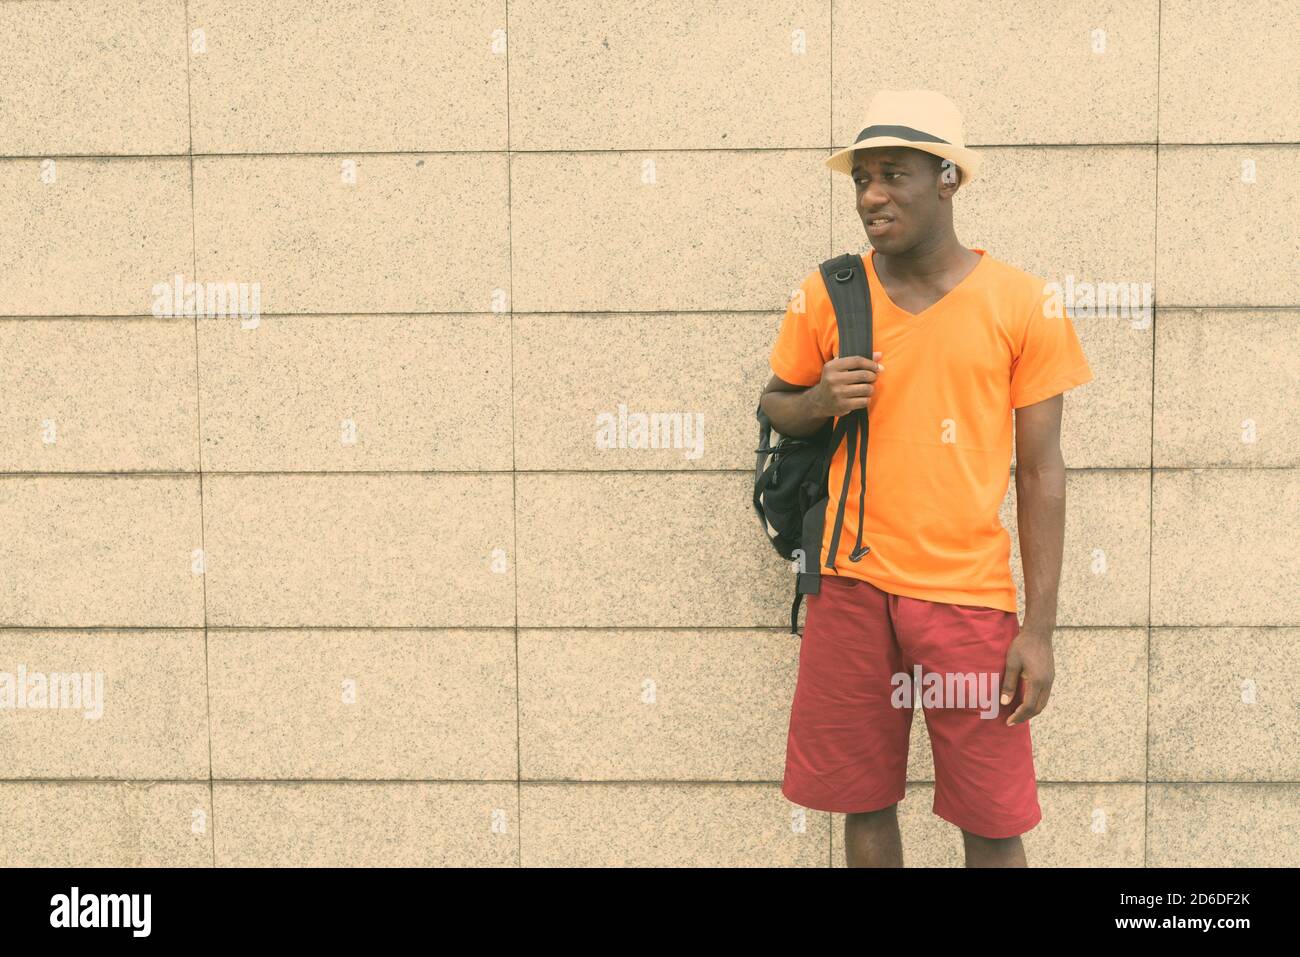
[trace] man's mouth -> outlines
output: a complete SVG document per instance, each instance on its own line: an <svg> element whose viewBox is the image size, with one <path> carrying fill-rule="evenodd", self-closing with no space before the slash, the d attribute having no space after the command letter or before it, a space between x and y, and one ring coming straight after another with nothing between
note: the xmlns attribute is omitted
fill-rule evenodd
<svg viewBox="0 0 1300 957"><path fill-rule="evenodd" d="M869 234L873 236L882 235L889 229L893 221L892 217L876 217L867 221L867 230Z"/></svg>

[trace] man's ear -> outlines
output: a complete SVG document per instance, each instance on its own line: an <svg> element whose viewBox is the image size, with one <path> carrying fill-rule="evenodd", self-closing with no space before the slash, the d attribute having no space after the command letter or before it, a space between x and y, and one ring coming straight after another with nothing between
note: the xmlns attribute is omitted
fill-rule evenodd
<svg viewBox="0 0 1300 957"><path fill-rule="evenodd" d="M939 167L939 179L941 186L946 185L951 185L955 187L960 185L961 172L959 167L950 159L942 158Z"/></svg>

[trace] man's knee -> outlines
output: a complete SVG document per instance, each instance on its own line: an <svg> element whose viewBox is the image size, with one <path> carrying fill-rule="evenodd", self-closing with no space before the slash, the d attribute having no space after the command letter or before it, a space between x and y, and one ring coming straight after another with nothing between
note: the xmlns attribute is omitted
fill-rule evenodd
<svg viewBox="0 0 1300 957"><path fill-rule="evenodd" d="M1020 836L1016 835L1008 837L996 838L987 837L962 829L963 839L968 842L992 848L1009 846L1020 840Z"/></svg>

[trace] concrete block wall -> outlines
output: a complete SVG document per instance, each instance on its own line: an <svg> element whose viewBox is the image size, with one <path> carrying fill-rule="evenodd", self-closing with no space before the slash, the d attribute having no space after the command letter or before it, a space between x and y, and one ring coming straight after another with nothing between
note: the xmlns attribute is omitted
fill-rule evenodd
<svg viewBox="0 0 1300 957"><path fill-rule="evenodd" d="M1300 321L1300 87L1293 61L1297 0L981 3L860 5L822 0L605 4L589 0L0 0L0 699L0 865L842 865L841 816L798 809L778 793L799 646L786 631L790 572L762 538L749 504L756 401L788 294L822 258L866 246L848 182L823 169L824 156L853 140L876 88L938 88L956 101L987 171L956 199L959 239L1057 281L1150 284L1153 312L1074 319L1096 380L1066 396L1067 526L1052 702L1032 725L1045 820L1024 838L1035 865L1300 864L1300 599L1294 543L1300 510L1297 325ZM960 865L960 833L930 813L932 765L923 721L916 721L902 825L908 865ZM600 448L596 417L621 411L702 415L703 448ZM164 292L178 280L256 290L256 311L194 316ZM63 674L87 675L76 708L33 689ZM1002 515L1016 542L1012 497Z"/></svg>

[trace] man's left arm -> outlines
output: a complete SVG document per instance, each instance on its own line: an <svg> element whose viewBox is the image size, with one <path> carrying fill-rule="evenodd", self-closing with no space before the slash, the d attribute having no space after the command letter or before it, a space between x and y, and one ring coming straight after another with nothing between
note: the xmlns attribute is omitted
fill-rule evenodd
<svg viewBox="0 0 1300 957"><path fill-rule="evenodd" d="M1046 707L1054 676L1052 636L1055 627L1064 535L1066 475L1060 444L1063 394L1059 394L1015 410L1016 462L1015 477L1017 519L1025 589L1025 617L1019 633L1009 648L1003 683L1002 704L1009 704L1021 679L1025 685L1024 699L1006 723L1011 726L1034 717Z"/></svg>

